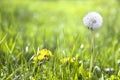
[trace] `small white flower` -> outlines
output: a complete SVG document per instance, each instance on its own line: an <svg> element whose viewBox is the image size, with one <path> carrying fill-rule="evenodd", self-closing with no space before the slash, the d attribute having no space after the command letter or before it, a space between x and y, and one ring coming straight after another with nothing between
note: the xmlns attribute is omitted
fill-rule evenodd
<svg viewBox="0 0 120 80"><path fill-rule="evenodd" d="M83 18L83 22L85 26L92 30L96 30L100 28L101 27L103 22L102 17L99 13L95 12L91 12L89 13Z"/></svg>

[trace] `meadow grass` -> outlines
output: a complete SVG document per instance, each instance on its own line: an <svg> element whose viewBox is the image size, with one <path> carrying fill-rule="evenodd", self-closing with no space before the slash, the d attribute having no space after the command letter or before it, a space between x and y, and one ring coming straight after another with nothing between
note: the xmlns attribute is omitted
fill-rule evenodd
<svg viewBox="0 0 120 80"><path fill-rule="evenodd" d="M103 0L94 1L90 0L91 1L69 1L71 2L65 1L41 1L25 0L24 2L20 1L5 0L1 0L0 5L0 79L3 80L91 80L107 80L105 79L115 80L113 79L119 80L120 74L119 68L120 64L118 61L120 58L120 45L119 43L120 39L120 35L119 31L120 27L120 14L118 14L119 10L119 1L110 0L108 4L104 5L107 2ZM95 34L95 52L93 62L94 66L92 67L93 71L92 74L89 70L91 52L90 45L90 31L84 27L82 20L84 15L88 12L93 10L100 12L103 17L104 24L100 30L94 32ZM43 49L47 49L51 51L53 55L49 60L45 60L42 64L34 63L30 60L32 56L37 54L38 47L41 51ZM64 58L74 59L73 63L69 60L64 63L60 61ZM110 69L107 72L106 69Z"/></svg>

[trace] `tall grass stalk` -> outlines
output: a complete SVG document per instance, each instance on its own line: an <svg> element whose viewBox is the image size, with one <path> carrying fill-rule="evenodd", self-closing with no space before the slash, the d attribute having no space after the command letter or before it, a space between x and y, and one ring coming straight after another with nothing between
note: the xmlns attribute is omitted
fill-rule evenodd
<svg viewBox="0 0 120 80"><path fill-rule="evenodd" d="M91 53L90 66L90 72L92 73L93 62L94 56L94 31L92 29L91 34Z"/></svg>

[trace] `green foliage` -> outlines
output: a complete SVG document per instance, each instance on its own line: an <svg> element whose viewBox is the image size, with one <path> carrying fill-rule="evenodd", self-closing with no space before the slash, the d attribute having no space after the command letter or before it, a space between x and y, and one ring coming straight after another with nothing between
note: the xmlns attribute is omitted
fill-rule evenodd
<svg viewBox="0 0 120 80"><path fill-rule="evenodd" d="M66 0L24 0L24 2L20 0L1 0L0 3L0 80L38 80L90 80L88 79L95 80L100 80L98 79L105 80L107 79L112 80L119 80L120 76L120 69L119 71L120 66L117 62L120 58L120 45L119 43L120 39L120 35L119 31L120 27L120 16L119 12L120 2L119 0L109 0L109 2L104 0ZM82 20L85 14L91 11L95 11L100 13L103 17L103 21L104 21L103 25L101 29L95 32L95 56L93 65L93 73L89 73L90 53L90 31L84 27ZM49 60L40 65L41 64L34 64L29 60L33 55L37 54L37 49L47 49L53 52L53 57ZM73 63L66 63L64 64L60 62L63 58L67 58L67 57L76 59ZM104 70L106 68L114 68L114 73L109 73ZM100 69L94 67L98 66Z"/></svg>

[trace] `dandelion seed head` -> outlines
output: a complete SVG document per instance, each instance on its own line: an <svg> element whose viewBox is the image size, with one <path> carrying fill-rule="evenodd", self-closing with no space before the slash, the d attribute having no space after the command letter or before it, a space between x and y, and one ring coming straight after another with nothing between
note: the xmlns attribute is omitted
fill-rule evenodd
<svg viewBox="0 0 120 80"><path fill-rule="evenodd" d="M101 27L103 22L102 17L99 13L95 12L91 12L89 13L83 18L83 22L85 26L92 30L96 30L100 28Z"/></svg>

